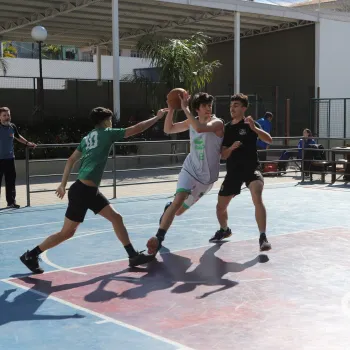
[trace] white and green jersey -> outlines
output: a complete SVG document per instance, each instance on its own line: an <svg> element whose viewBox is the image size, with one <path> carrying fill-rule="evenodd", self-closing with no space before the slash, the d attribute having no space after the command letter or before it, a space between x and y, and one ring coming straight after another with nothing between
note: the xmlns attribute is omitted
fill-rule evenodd
<svg viewBox="0 0 350 350"><path fill-rule="evenodd" d="M190 124L189 132L190 134L190 152L186 158L183 165L183 169L187 172L199 182L203 184L209 184L214 183L218 179L220 167L221 148L223 137L217 136L215 132L208 132L200 133L196 132Z"/></svg>

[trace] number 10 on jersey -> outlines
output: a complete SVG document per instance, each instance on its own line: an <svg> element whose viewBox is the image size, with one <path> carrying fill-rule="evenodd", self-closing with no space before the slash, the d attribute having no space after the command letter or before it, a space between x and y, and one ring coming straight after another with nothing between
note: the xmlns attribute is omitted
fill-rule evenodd
<svg viewBox="0 0 350 350"><path fill-rule="evenodd" d="M98 145L98 135L97 131L94 131L87 135L85 139L86 143L86 149L89 150L96 148Z"/></svg>

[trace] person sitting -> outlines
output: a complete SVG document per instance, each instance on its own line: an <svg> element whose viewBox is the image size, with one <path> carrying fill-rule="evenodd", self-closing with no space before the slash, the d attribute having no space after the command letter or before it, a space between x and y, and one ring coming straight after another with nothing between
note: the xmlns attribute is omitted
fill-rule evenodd
<svg viewBox="0 0 350 350"><path fill-rule="evenodd" d="M316 144L315 140L312 138L312 134L311 130L306 128L306 129L303 130L303 138L300 139L298 145L298 159L302 159L302 154L303 144L304 142L304 148L308 148L311 145Z"/></svg>
<svg viewBox="0 0 350 350"><path fill-rule="evenodd" d="M303 131L303 138L300 139L297 146L298 150L297 160L301 160L302 159L302 155L303 143L305 148L311 147L309 146L317 143L315 141L312 137L312 133L310 129L306 128ZM283 151L279 159L280 160L284 160L284 161L288 160L293 157L292 156L292 152L287 150ZM287 162L279 162L279 170L282 171L286 171L287 166Z"/></svg>

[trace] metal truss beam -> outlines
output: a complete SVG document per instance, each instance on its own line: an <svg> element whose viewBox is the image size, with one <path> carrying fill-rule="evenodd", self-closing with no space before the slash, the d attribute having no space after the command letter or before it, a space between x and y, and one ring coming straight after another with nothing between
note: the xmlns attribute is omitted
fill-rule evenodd
<svg viewBox="0 0 350 350"><path fill-rule="evenodd" d="M58 5L44 9L45 10L31 14L31 15L20 18L16 20L10 21L0 25L0 35L13 31L17 29L21 28L41 22L45 20L51 19L61 15L66 14L99 2L103 1L105 0L71 0Z"/></svg>
<svg viewBox="0 0 350 350"><path fill-rule="evenodd" d="M263 28L259 29L251 29L241 32L240 38L245 38L260 35L276 32L294 28L306 26L314 24L314 22L305 20L297 20L297 21L282 23L278 25L261 27ZM226 36L216 37L211 39L209 43L210 44L214 44L234 40L234 33L233 33Z"/></svg>
<svg viewBox="0 0 350 350"><path fill-rule="evenodd" d="M166 31L170 29L178 27L182 27L190 24L208 20L222 16L232 15L232 13L224 10L217 10L203 13L197 15L185 17L180 19L176 21L169 21L162 23L158 25L154 25L145 29L137 29L126 32L120 33L119 40L121 41L130 39L159 32ZM112 37L108 39L104 40L97 41L99 42L90 43L90 46L95 46L108 44L112 41Z"/></svg>

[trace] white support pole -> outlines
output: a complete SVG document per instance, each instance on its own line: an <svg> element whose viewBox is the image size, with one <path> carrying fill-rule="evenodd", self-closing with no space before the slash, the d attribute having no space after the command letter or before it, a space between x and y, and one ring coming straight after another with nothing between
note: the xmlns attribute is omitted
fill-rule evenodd
<svg viewBox="0 0 350 350"><path fill-rule="evenodd" d="M118 0L112 0L112 37L113 59L113 107L114 113L118 121L120 121L120 69L119 46L119 17Z"/></svg>
<svg viewBox="0 0 350 350"><path fill-rule="evenodd" d="M97 46L96 55L97 74L97 81L98 85L101 85L102 78L101 69L101 50L100 46Z"/></svg>
<svg viewBox="0 0 350 350"><path fill-rule="evenodd" d="M240 93L240 12L235 12L234 23L234 93Z"/></svg>
<svg viewBox="0 0 350 350"><path fill-rule="evenodd" d="M316 22L315 25L315 93L314 97L318 98L318 89L320 86L320 42L321 30L320 26L321 26L320 22Z"/></svg>

